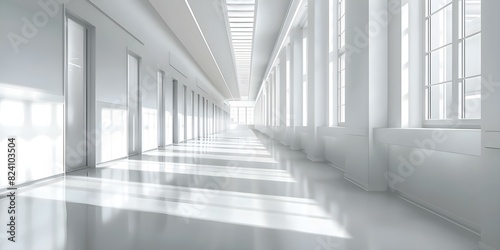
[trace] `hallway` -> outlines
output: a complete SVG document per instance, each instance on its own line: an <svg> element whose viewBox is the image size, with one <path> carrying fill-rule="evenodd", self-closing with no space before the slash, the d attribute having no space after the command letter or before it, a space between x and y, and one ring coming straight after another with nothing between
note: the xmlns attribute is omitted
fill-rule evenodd
<svg viewBox="0 0 500 250"><path fill-rule="evenodd" d="M18 200L18 235L20 242L10 249L82 249L100 249L104 250L123 249L184 249L243 250L247 249L348 250L372 249L395 250L431 249L448 250L468 250L477 248L478 236L452 223L407 202L388 192L367 192L344 179L344 173L325 163L311 163L302 152L293 151L254 130L239 128L226 133L213 135L207 139L193 140L161 150L150 151L138 156L101 165L94 169L87 169L22 188ZM0 206L4 209L8 201L2 198Z"/></svg>

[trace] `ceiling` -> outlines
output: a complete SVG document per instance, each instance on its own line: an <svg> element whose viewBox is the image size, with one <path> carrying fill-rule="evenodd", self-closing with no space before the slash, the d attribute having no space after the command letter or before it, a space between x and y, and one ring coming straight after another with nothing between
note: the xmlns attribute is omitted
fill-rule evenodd
<svg viewBox="0 0 500 250"><path fill-rule="evenodd" d="M254 32L249 82L246 87L243 82L238 79L237 69L235 65L226 12L225 0L149 0L153 6L211 80L215 88L228 100L255 100L264 78L264 74L267 68L292 0L256 0Z"/></svg>

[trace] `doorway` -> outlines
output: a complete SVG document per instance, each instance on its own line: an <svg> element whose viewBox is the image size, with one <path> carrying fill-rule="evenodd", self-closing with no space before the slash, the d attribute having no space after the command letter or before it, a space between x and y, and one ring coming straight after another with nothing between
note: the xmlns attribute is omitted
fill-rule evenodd
<svg viewBox="0 0 500 250"><path fill-rule="evenodd" d="M127 56L127 60L128 90L128 126L129 129L128 134L128 155L131 156L141 154L141 146L142 142L141 137L141 114L140 110L139 76L139 68L140 58L136 55L130 52L129 52Z"/></svg>
<svg viewBox="0 0 500 250"><path fill-rule="evenodd" d="M65 106L64 152L65 172L70 172L85 168L96 163L93 158L93 145L89 144L91 133L87 132L93 127L89 125L93 120L92 104L93 96L90 81L92 77L89 69L92 47L90 41L91 34L89 26L75 17L68 15L65 18L65 86L64 90L65 100Z"/></svg>
<svg viewBox="0 0 500 250"><path fill-rule="evenodd" d="M163 101L165 104L165 145L172 145L174 141L173 138L174 128L173 130L174 124L174 86L173 82L165 82L165 90L164 94L165 94Z"/></svg>
<svg viewBox="0 0 500 250"><path fill-rule="evenodd" d="M179 107L179 88L177 80L174 79L173 82L173 115L173 121L172 126L173 124L172 134L173 144L179 143L180 140L179 135L180 135L179 131L179 120L180 122L179 112L180 108Z"/></svg>

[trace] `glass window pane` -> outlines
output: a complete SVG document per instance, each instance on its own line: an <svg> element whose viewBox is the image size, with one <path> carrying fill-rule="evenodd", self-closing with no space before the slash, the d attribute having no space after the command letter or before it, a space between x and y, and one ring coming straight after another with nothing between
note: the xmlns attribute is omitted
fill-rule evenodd
<svg viewBox="0 0 500 250"><path fill-rule="evenodd" d="M340 102L341 106L344 106L345 104L345 87L342 87L340 90L340 99L341 97Z"/></svg>
<svg viewBox="0 0 500 250"><path fill-rule="evenodd" d="M340 34L339 41L339 49L344 47L345 45L345 32L344 32Z"/></svg>
<svg viewBox="0 0 500 250"><path fill-rule="evenodd" d="M431 0L425 0L425 5L424 10L426 18L429 14L429 1Z"/></svg>
<svg viewBox="0 0 500 250"><path fill-rule="evenodd" d="M445 47L431 53L431 84L434 84L453 80L452 79L452 46L450 45Z"/></svg>
<svg viewBox="0 0 500 250"><path fill-rule="evenodd" d="M340 73L340 77L341 77L339 86L342 88L343 87L345 87L345 70L342 70Z"/></svg>
<svg viewBox="0 0 500 250"><path fill-rule="evenodd" d="M345 30L345 16L343 16L340 20L340 29L339 29L342 34Z"/></svg>
<svg viewBox="0 0 500 250"><path fill-rule="evenodd" d="M430 119L434 120L445 119L451 119L452 115L452 88L451 83L446 83L437 85L431 87L430 97L430 101L431 109Z"/></svg>
<svg viewBox="0 0 500 250"><path fill-rule="evenodd" d="M463 43L461 40L458 44L458 78L463 78L463 69L464 65L463 58Z"/></svg>
<svg viewBox="0 0 500 250"><path fill-rule="evenodd" d="M425 57L425 68L424 70L425 74L424 78L425 76L424 82L426 86L429 85L429 57L427 54Z"/></svg>
<svg viewBox="0 0 500 250"><path fill-rule="evenodd" d="M430 36L429 31L429 20L426 20L425 23L425 43L424 41L425 45L425 52L429 52L429 34Z"/></svg>
<svg viewBox="0 0 500 250"><path fill-rule="evenodd" d="M464 20L465 24L465 36L467 36L475 33L481 31L481 0L465 0L465 16Z"/></svg>
<svg viewBox="0 0 500 250"><path fill-rule="evenodd" d="M341 106L340 109L340 122L343 123L345 122L345 106Z"/></svg>
<svg viewBox="0 0 500 250"><path fill-rule="evenodd" d="M345 0L341 0L343 1L340 1L340 11L341 15L339 16L341 16L345 14Z"/></svg>
<svg viewBox="0 0 500 250"><path fill-rule="evenodd" d="M425 89L425 118L427 119L431 118L429 116L429 92L430 90L427 86Z"/></svg>
<svg viewBox="0 0 500 250"><path fill-rule="evenodd" d="M476 77L469 79L465 80L464 95L464 101L465 119L481 119L481 77Z"/></svg>
<svg viewBox="0 0 500 250"><path fill-rule="evenodd" d="M458 10L458 36L459 38L463 38L464 24L463 19L464 15L463 6L463 0L457 0Z"/></svg>
<svg viewBox="0 0 500 250"><path fill-rule="evenodd" d="M433 13L444 6L452 2L452 0L429 0L430 2L430 8L431 13Z"/></svg>
<svg viewBox="0 0 500 250"><path fill-rule="evenodd" d="M452 6L450 5L431 16L431 22L430 26L431 32L431 49L433 50L435 49L451 43L452 41Z"/></svg>
<svg viewBox="0 0 500 250"><path fill-rule="evenodd" d="M239 124L246 124L246 108L244 107L240 107L239 110Z"/></svg>
<svg viewBox="0 0 500 250"><path fill-rule="evenodd" d="M238 123L238 108L235 107L231 107L231 113L230 115L231 123Z"/></svg>
<svg viewBox="0 0 500 250"><path fill-rule="evenodd" d="M254 109L249 107L247 109L247 124L252 125L254 122Z"/></svg>
<svg viewBox="0 0 500 250"><path fill-rule="evenodd" d="M475 76L481 74L481 34L477 34L465 40L465 77L471 76Z"/></svg>

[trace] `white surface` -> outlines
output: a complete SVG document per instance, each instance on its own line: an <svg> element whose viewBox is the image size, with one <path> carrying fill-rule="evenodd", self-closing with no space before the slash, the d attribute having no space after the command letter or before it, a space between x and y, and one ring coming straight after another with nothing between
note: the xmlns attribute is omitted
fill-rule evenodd
<svg viewBox="0 0 500 250"><path fill-rule="evenodd" d="M477 248L478 236L392 195L384 193L366 192L345 180L341 172L323 163L312 163L305 159L305 154L284 148L279 144L258 134L261 143L279 163L271 164L256 162L218 160L178 156L165 158L145 155L115 163L121 167L107 167L83 171L36 186L25 188L18 197L18 243L12 244L2 241L0 245L1 249L70 249L83 250L136 249L140 246L149 249L207 249L207 241L213 249L269 250L282 249L300 250L309 249L333 249L344 250L375 249L405 249L409 250L436 249L468 250ZM249 173L254 172L266 178L286 174L292 175L296 182L291 183L264 179L242 179L237 176L217 177L194 172L175 173L162 171L176 164L195 167L201 170L225 171L239 167ZM254 141L255 135L247 129L240 129L223 135L219 134L207 139L222 142L234 137L239 137L234 141ZM0 205L5 208L7 199L0 199ZM199 145L200 148L210 148L210 145ZM240 155L236 152L225 155L234 156ZM164 169L150 166L164 166ZM213 166L216 161L220 167Z"/></svg>

